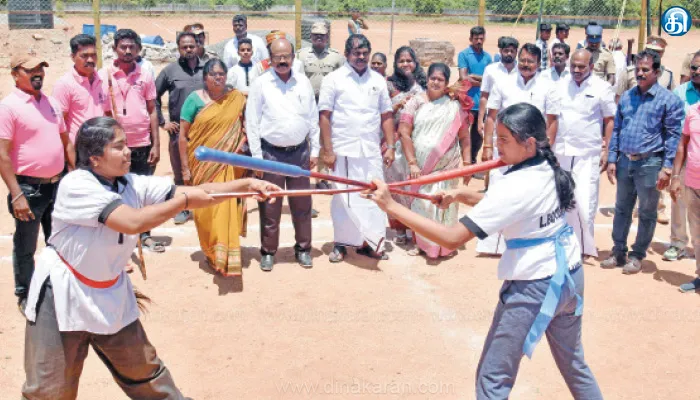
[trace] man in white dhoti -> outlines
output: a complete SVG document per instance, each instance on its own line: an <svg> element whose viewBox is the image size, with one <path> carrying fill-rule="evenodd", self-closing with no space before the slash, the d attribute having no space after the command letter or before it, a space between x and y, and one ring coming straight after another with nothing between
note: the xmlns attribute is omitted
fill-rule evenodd
<svg viewBox="0 0 700 400"><path fill-rule="evenodd" d="M371 44L364 35L353 34L346 40L345 55L347 61L344 66L329 74L323 80L319 95L320 124L323 162L338 176L361 181L369 181L383 178L382 162L388 166L394 161L394 126L391 103L385 78L368 68L371 51ZM331 206L331 212L334 228L334 247L329 257L330 262L341 262L347 253L346 246L358 247L357 253L370 257L384 260L389 258L384 252L384 241L388 217L373 201L362 198L356 193L334 195ZM380 130L387 140L387 150L382 156L380 144ZM340 189L347 185L334 184Z"/></svg>
<svg viewBox="0 0 700 400"><path fill-rule="evenodd" d="M541 64L541 50L535 45L530 42L522 46L518 54L518 73L497 81L489 95L487 106L487 115L485 124L484 151L481 158L485 161L498 156L497 149L494 149L495 136L495 125L498 111L517 103L528 103L538 108L545 118L546 122L546 131L551 143L558 128L558 117L560 109L560 100L555 88L556 84L551 80L539 73L538 69ZM502 254L506 246L501 234L498 233L479 240L476 250L478 253L495 255ZM492 183L502 178L506 167L489 171L490 182Z"/></svg>
<svg viewBox="0 0 700 400"><path fill-rule="evenodd" d="M584 49L578 49L571 59L571 75L560 80L557 86L557 90L561 99L561 112L553 149L561 167L565 170L571 172L575 183L575 196L578 209L568 213L567 218L580 241L583 254L597 257L597 252L593 241L595 218L598 208L598 196L600 171L607 169L607 145L612 134L616 109L614 88L597 76L592 74L593 60L591 53ZM591 235L585 236L585 229Z"/></svg>

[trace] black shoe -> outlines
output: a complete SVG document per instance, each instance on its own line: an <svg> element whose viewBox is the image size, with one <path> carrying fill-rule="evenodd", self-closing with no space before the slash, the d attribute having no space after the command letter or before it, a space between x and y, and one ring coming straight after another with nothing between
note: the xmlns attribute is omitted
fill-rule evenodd
<svg viewBox="0 0 700 400"><path fill-rule="evenodd" d="M311 211L311 218L317 218L319 216L319 212L317 210L313 209Z"/></svg>
<svg viewBox="0 0 700 400"><path fill-rule="evenodd" d="M331 253L329 255L329 261L332 263L338 263L343 261L347 252L346 248L343 246L335 245Z"/></svg>
<svg viewBox="0 0 700 400"><path fill-rule="evenodd" d="M297 261L302 267L307 268L312 268L313 264L311 256L309 251L300 251L296 252L295 257Z"/></svg>
<svg viewBox="0 0 700 400"><path fill-rule="evenodd" d="M316 183L316 188L324 190L331 189L331 185L325 180L323 180Z"/></svg>
<svg viewBox="0 0 700 400"><path fill-rule="evenodd" d="M267 255L262 255L260 266L261 270L268 272L272 271L274 264L274 256L269 254L265 254Z"/></svg>
<svg viewBox="0 0 700 400"><path fill-rule="evenodd" d="M388 260L389 258L388 254L385 252L378 253L373 250L368 246L364 246L356 250L356 253L371 258L378 260Z"/></svg>
<svg viewBox="0 0 700 400"><path fill-rule="evenodd" d="M18 300L17 306L19 311L22 315L24 318L25 314L26 306L27 302L27 298L25 297L20 297Z"/></svg>

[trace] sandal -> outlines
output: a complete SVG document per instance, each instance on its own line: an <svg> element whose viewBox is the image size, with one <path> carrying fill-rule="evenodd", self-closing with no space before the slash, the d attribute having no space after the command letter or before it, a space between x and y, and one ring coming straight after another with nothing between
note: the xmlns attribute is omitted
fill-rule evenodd
<svg viewBox="0 0 700 400"><path fill-rule="evenodd" d="M345 247L335 245L331 253L329 255L329 261L332 263L338 263L343 261L345 256L347 253L347 251Z"/></svg>
<svg viewBox="0 0 700 400"><path fill-rule="evenodd" d="M356 250L356 253L371 258L379 260L388 260L389 258L388 254L385 252L378 253L374 251L370 248L366 246Z"/></svg>
<svg viewBox="0 0 700 400"><path fill-rule="evenodd" d="M398 245L402 245L407 243L408 241L408 237L406 233L402 233L404 234L397 234L394 240L394 243Z"/></svg>
<svg viewBox="0 0 700 400"><path fill-rule="evenodd" d="M165 252L165 247L163 243L161 242L155 241L152 237L148 237L142 240L142 246L152 252L158 253L162 253Z"/></svg>

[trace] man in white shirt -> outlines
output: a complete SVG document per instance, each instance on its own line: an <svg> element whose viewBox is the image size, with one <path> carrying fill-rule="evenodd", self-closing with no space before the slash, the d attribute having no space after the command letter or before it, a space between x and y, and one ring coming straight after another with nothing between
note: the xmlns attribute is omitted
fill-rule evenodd
<svg viewBox="0 0 700 400"><path fill-rule="evenodd" d="M598 208L599 172L607 168L607 146L613 130L616 107L614 90L607 82L592 74L593 60L591 53L584 49L578 49L571 59L572 74L558 82L557 90L561 99L561 111L559 119L559 127L555 139L553 149L561 167L565 170L570 171L576 184L575 191L577 210L568 213L567 217L581 243L583 254L597 256L595 245L593 241L595 218Z"/></svg>
<svg viewBox="0 0 700 400"><path fill-rule="evenodd" d="M498 112L513 104L524 102L537 107L545 117L547 126L547 135L552 142L558 128L558 117L560 110L560 100L554 82L541 76L538 72L538 68L541 62L540 58L541 54L540 49L532 43L526 43L520 50L518 56L518 73L498 81L490 94L487 106L488 112L485 124L484 147L482 157L486 162L499 155L494 151L495 133L495 125ZM484 240L480 240L477 245L477 252L485 254L501 254L505 248L505 243L500 234L490 236ZM491 182L501 179L506 168L491 170L489 174Z"/></svg>
<svg viewBox="0 0 700 400"><path fill-rule="evenodd" d="M249 34L247 32L247 16L238 14L234 16L232 20L233 29L235 34L234 38L229 41L225 46L222 60L226 65L230 69L239 62L238 49L238 41L244 38L248 38L252 40L253 50L252 61L254 64L268 58L269 54L263 39L255 35Z"/></svg>
<svg viewBox="0 0 700 400"><path fill-rule="evenodd" d="M370 181L374 179L383 179L383 164L390 166L394 160L394 126L392 108L385 78L368 68L372 45L364 35L353 34L347 39L345 47L346 64L323 79L319 97L320 124L324 163L333 170L334 175L361 181ZM357 253L379 259L389 259L383 250L387 222L387 215L372 201L361 197L356 193L334 195L332 202L331 214L333 220L335 245L329 257L330 262L341 262L347 253L346 246L359 247ZM380 143L381 132L387 142L387 150L382 158ZM335 184L341 189L347 186Z"/></svg>
<svg viewBox="0 0 700 400"><path fill-rule="evenodd" d="M539 31L539 38L536 42L536 46L540 49L541 53L541 60L539 70L542 71L548 69L549 67L550 50L548 46L552 44L549 41L551 37L551 33L552 29L550 24L546 23L541 23Z"/></svg>
<svg viewBox="0 0 700 400"><path fill-rule="evenodd" d="M554 82L558 81L563 78L570 76L570 72L568 63L570 52L570 47L564 43L555 43L552 47L552 67L541 72L542 77L546 78Z"/></svg>
<svg viewBox="0 0 700 400"><path fill-rule="evenodd" d="M499 62L494 62L486 67L482 79L479 107L478 124L478 130L483 136L484 130L484 124L489 96L491 90L497 81L499 81L508 76L517 74L516 61L516 56L518 51L519 43L516 38L502 36L498 41L499 53L501 57Z"/></svg>
<svg viewBox="0 0 700 400"><path fill-rule="evenodd" d="M237 64L230 68L227 74L227 84L242 92L243 94L248 95L249 89L252 82L252 71L254 65L252 61L253 47L251 39L247 38L244 38L238 41L238 50L239 60Z"/></svg>
<svg viewBox="0 0 700 400"><path fill-rule="evenodd" d="M253 157L295 165L307 170L313 169L316 165L320 148L319 141L318 112L313 89L310 82L306 76L292 71L292 63L295 57L293 46L287 39L277 39L270 44L272 69L254 82L250 89L246 111L247 135ZM310 196L288 198L293 223L295 230L295 255L299 264L306 268L312 268L312 260L310 254L312 238L312 229L311 218L312 201ZM271 203L259 202L261 233L261 270L271 271L274 264L274 257L279 245L279 227L282 209L282 201ZM291 190L307 190L311 187L309 177L287 177L276 174L263 173L262 178L279 186Z"/></svg>

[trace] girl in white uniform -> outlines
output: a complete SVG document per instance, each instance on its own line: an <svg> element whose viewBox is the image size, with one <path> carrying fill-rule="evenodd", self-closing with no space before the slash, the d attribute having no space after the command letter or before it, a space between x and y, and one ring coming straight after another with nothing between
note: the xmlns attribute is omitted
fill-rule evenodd
<svg viewBox="0 0 700 400"><path fill-rule="evenodd" d="M132 255L139 233L156 227L184 210L207 207L222 201L212 198L211 192L258 191L263 199L266 191L281 190L268 182L249 179L190 187L175 187L170 178L129 174L131 154L123 130L113 118L100 117L86 121L77 133L76 148L78 169L68 174L59 186L53 216L53 233L37 262L30 287L26 309L25 360L26 381L22 389L23 398L35 400L68 400L77 398L79 377L90 346L97 353L127 396L133 399L183 399L169 372L148 340L139 319L137 300L129 277L124 269Z"/></svg>
<svg viewBox="0 0 700 400"><path fill-rule="evenodd" d="M545 130L545 121L540 111L532 105L519 103L498 112L497 145L501 159L510 166L502 178L493 184L485 195L464 187L443 193L442 208L456 201L476 206L457 225L447 227L412 212L393 201L384 183L376 180L377 191L365 194L391 216L397 218L418 234L452 250L477 237L482 239L501 230L506 240L506 249L499 263L498 277L504 281L492 324L487 337L477 372L476 399L507 399L515 381L523 354L530 357L541 336L546 333L553 356L574 398L588 400L603 399L596 381L584 359L581 338L581 317L583 301L583 273L580 247L571 227L565 221L565 213L574 207L574 183L570 174L559 167L549 145Z"/></svg>

